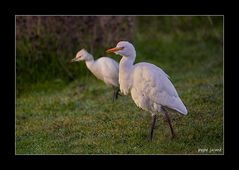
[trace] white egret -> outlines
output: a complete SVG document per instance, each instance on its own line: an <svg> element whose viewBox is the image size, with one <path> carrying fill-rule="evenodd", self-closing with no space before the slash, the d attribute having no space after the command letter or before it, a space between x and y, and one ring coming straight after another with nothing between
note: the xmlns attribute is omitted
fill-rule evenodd
<svg viewBox="0 0 239 170"><path fill-rule="evenodd" d="M175 88L169 79L169 76L160 68L152 64L144 62L138 63L134 65L134 63L136 56L136 52L134 46L130 43L126 41L120 41L115 48L108 49L106 52L113 52L118 55L122 56L119 66L119 77L120 91L125 95L130 93L132 98L136 105L144 110L149 111L152 115L152 122L150 132L150 138L152 141L153 135L153 131L155 127L156 118L156 114L161 111L165 116L171 130L172 136L174 139L175 135L168 112L166 109L167 108L177 111L183 115L187 115L187 110L185 106L181 100Z"/></svg>
<svg viewBox="0 0 239 170"><path fill-rule="evenodd" d="M103 81L107 85L113 87L113 102L116 98L117 99L119 91L119 81L118 83L119 77L119 65L116 61L111 58L107 57L102 57L96 60L94 60L93 56L84 49L83 49L78 52L77 53L75 58L70 61L72 62L81 61L85 61L87 68L99 79Z"/></svg>

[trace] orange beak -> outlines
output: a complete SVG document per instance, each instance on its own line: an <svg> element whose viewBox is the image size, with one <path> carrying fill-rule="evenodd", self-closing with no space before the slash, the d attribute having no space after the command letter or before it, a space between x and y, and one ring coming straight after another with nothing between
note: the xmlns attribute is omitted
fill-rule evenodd
<svg viewBox="0 0 239 170"><path fill-rule="evenodd" d="M123 49L125 47L117 47L113 48L106 50L107 53L110 53L118 51Z"/></svg>

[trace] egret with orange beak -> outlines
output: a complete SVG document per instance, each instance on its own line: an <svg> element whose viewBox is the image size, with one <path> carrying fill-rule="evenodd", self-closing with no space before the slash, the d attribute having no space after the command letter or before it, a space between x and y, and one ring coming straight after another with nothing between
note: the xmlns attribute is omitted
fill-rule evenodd
<svg viewBox="0 0 239 170"><path fill-rule="evenodd" d="M171 109L183 115L187 115L188 111L180 98L175 88L169 79L169 76L160 68L152 64L144 62L134 64L136 56L136 52L134 46L130 43L126 41L120 41L115 48L108 49L106 52L110 53L114 53L122 56L119 66L119 77L120 91L125 95L130 94L133 100L137 106L151 113L152 117L152 121L150 131L150 141L153 137L153 133L155 126L157 113L161 112L164 114L169 126L171 130L172 138L176 136L175 135L171 121L168 113L168 109Z"/></svg>

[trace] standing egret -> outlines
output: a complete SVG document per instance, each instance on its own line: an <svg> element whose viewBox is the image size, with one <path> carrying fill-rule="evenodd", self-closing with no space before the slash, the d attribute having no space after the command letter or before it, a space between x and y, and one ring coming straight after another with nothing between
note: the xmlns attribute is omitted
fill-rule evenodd
<svg viewBox="0 0 239 170"><path fill-rule="evenodd" d="M136 57L136 52L134 46L130 43L126 41L120 41L115 48L108 49L106 52L113 52L118 55L122 56L119 66L119 77L120 91L125 95L130 93L132 98L136 105L144 110L149 111L152 115L152 122L150 132L150 141L153 137L153 131L155 127L156 118L156 114L161 111L165 116L171 130L173 139L175 135L168 112L166 108L172 109L184 115L188 114L185 106L179 97L177 92L175 88L169 79L169 76L160 68L152 64L144 62L133 65Z"/></svg>
<svg viewBox="0 0 239 170"><path fill-rule="evenodd" d="M77 53L75 58L70 61L72 62L81 61L85 61L87 68L99 79L105 82L106 85L114 87L113 88L113 102L116 98L117 99L119 91L119 81L118 83L119 77L119 65L116 61L111 58L107 57L102 57L96 60L94 60L93 56L84 49L82 49Z"/></svg>

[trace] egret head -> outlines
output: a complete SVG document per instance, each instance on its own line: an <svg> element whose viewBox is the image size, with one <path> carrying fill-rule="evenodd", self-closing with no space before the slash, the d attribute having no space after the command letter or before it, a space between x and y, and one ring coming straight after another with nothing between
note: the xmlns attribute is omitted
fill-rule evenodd
<svg viewBox="0 0 239 170"><path fill-rule="evenodd" d="M127 57L134 57L136 56L136 52L134 46L130 43L127 41L122 41L118 42L118 43L115 48L108 49L106 52L109 53L114 52L116 54Z"/></svg>
<svg viewBox="0 0 239 170"><path fill-rule="evenodd" d="M71 62L81 61L85 60L83 61L88 61L93 59L93 56L86 51L85 49L81 49L81 50L77 52L76 57L71 60Z"/></svg>

